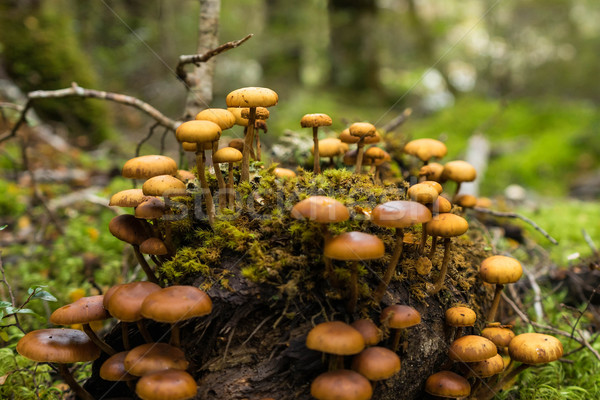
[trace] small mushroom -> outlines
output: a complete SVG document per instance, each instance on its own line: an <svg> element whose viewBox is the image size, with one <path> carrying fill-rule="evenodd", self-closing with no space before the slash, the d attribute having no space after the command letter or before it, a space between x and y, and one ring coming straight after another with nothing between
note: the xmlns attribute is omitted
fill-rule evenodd
<svg viewBox="0 0 600 400"><path fill-rule="evenodd" d="M351 323L351 326L360 332L363 337L366 346L374 346L378 344L382 340L383 336L383 332L376 326L374 322L369 319L360 319Z"/></svg>
<svg viewBox="0 0 600 400"><path fill-rule="evenodd" d="M377 381L385 380L391 378L399 372L401 368L401 362L399 357L395 352L383 347L374 346L365 349L353 358L351 369L359 373L364 376L375 385Z"/></svg>
<svg viewBox="0 0 600 400"><path fill-rule="evenodd" d="M404 152L419 158L426 166L431 158L443 158L447 153L447 148L445 144L438 140L427 138L413 140L407 143L404 148Z"/></svg>
<svg viewBox="0 0 600 400"><path fill-rule="evenodd" d="M371 137L376 136L376 130L375 126L369 123L363 122L358 122L353 124L348 128L351 136L357 137L359 139L357 143L357 158L355 168L355 174L361 174L364 149L365 141L365 137Z"/></svg>
<svg viewBox="0 0 600 400"><path fill-rule="evenodd" d="M472 165L465 161L459 160L451 161L445 164L441 179L444 180L451 180L457 183L455 192L454 197L458 196L462 182L470 182L475 180L477 175L475 168Z"/></svg>
<svg viewBox="0 0 600 400"><path fill-rule="evenodd" d="M438 397L459 399L469 396L471 392L471 388L469 383L466 379L455 373L450 371L441 371L432 375L426 380L425 391L430 394Z"/></svg>
<svg viewBox="0 0 600 400"><path fill-rule="evenodd" d="M373 392L372 386L367 378L354 371L341 369L333 371L326 372L318 376L311 384L311 395L318 400L367 400L371 399Z"/></svg>
<svg viewBox="0 0 600 400"><path fill-rule="evenodd" d="M122 176L126 178L135 179L148 179L154 176L163 175L175 175L177 172L177 164L172 158L160 155L147 155L145 156L136 157L127 161L122 168Z"/></svg>
<svg viewBox="0 0 600 400"><path fill-rule="evenodd" d="M380 319L383 324L394 331L394 337L393 337L391 349L396 352L398 350L402 333L407 328L417 325L421 323L421 316L419 312L412 307L405 305L392 305L385 308L380 315Z"/></svg>
<svg viewBox="0 0 600 400"><path fill-rule="evenodd" d="M169 369L171 370L154 372L143 376L136 385L136 394L143 400L162 400L166 399L173 400L183 400L190 399L196 396L198 388L195 380L190 374L185 371Z"/></svg>
<svg viewBox="0 0 600 400"><path fill-rule="evenodd" d="M471 308L463 306L456 306L450 308L446 310L445 315L446 326L447 325L453 328L453 332L449 337L449 341L452 341L461 337L462 335L462 328L467 327L474 326L476 319L476 314ZM455 328L459 329L454 333Z"/></svg>
<svg viewBox="0 0 600 400"><path fill-rule="evenodd" d="M519 280L522 275L523 271L522 267L519 261L510 257L496 255L486 258L482 263L480 270L480 276L484 282L496 285L494 298L487 319L490 323L494 321L501 297L500 296L505 284L513 283Z"/></svg>
<svg viewBox="0 0 600 400"><path fill-rule="evenodd" d="M497 349L493 342L481 336L473 335L467 335L453 341L449 348L449 358L453 361L464 362L469 363L482 361L494 357L497 353Z"/></svg>
<svg viewBox="0 0 600 400"><path fill-rule="evenodd" d="M346 323L339 321L322 322L313 328L309 332L306 339L306 347L313 350L332 355L329 361L329 370L333 370L343 368L343 356L354 355L360 353L365 347L365 343L361 333Z"/></svg>
<svg viewBox="0 0 600 400"><path fill-rule="evenodd" d="M332 119L326 114L305 114L301 119L301 126L304 128L308 127L312 128L313 134L313 141L314 163L313 170L315 174L319 174L321 172L319 159L320 155L319 148L318 132L318 128L322 126L330 126L332 123Z"/></svg>
<svg viewBox="0 0 600 400"><path fill-rule="evenodd" d="M227 189L219 192L219 201L220 207L224 207L227 197L229 197L229 209L233 211L234 207L235 195L233 183L234 180L233 175L233 164L242 161L242 153L238 150L232 147L226 147L216 151L213 155L213 163L217 164L217 168L220 163L228 163L228 179L226 187Z"/></svg>
<svg viewBox="0 0 600 400"><path fill-rule="evenodd" d="M147 343L142 345L138 346L127 352L123 362L124 366L128 373L137 376L143 376L150 373L170 369L186 370L190 364L186 359L183 351L166 343Z"/></svg>

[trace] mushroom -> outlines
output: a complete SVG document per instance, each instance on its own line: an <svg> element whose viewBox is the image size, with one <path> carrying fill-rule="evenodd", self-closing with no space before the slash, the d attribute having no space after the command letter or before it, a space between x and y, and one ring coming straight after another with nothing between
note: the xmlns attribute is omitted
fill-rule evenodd
<svg viewBox="0 0 600 400"><path fill-rule="evenodd" d="M49 321L54 324L59 325L63 325L82 324L83 330L86 334L101 350L110 355L117 353L112 347L98 337L94 331L90 326L90 322L104 320L110 317L103 305L103 295L96 295L98 296L83 297L72 303L59 308L50 315Z"/></svg>
<svg viewBox="0 0 600 400"><path fill-rule="evenodd" d="M104 380L109 381L129 381L137 379L137 377L127 372L124 365L124 360L128 353L128 351L124 351L115 354L110 357L101 365L99 373L100 377Z"/></svg>
<svg viewBox="0 0 600 400"><path fill-rule="evenodd" d="M477 202L477 198L475 196L468 194L461 194L456 196L455 195L454 202L455 204L463 208L473 208L475 207Z"/></svg>
<svg viewBox="0 0 600 400"><path fill-rule="evenodd" d="M386 348L376 346L367 348L353 358L351 369L366 377L369 381L373 382L373 388L375 388L376 382L379 381L389 379L398 373L401 368L401 363L400 359L396 353Z"/></svg>
<svg viewBox="0 0 600 400"><path fill-rule="evenodd" d="M183 400L192 398L197 395L197 384L193 377L185 371L172 370L160 371L145 375L139 380L136 386L136 394L143 400L162 400L166 399L173 400Z"/></svg>
<svg viewBox="0 0 600 400"><path fill-rule="evenodd" d="M318 148L318 157L323 158L329 157L330 161L329 166L333 167L334 163L333 158L340 155L344 154L347 149L347 145L339 139L335 138L326 138L319 141ZM310 151L315 155L315 149L314 144ZM314 156L317 157L317 155Z"/></svg>
<svg viewBox="0 0 600 400"><path fill-rule="evenodd" d="M481 331L481 335L486 338L490 340L498 347L499 351L501 349L506 353L507 348L512 339L515 337L515 333L512 330L510 325L502 325L499 323L491 323Z"/></svg>
<svg viewBox="0 0 600 400"><path fill-rule="evenodd" d="M462 328L467 327L474 326L476 319L476 314L471 308L463 306L456 306L450 308L446 310L445 315L445 321L447 325L453 328L451 333L449 336L449 341L452 341L462 336ZM458 330L454 329L458 327Z"/></svg>
<svg viewBox="0 0 600 400"><path fill-rule="evenodd" d="M490 309L487 320L492 323L495 319L496 313L499 305L501 293L505 284L513 283L519 280L522 275L523 271L522 267L519 261L510 257L496 255L486 258L482 263L480 270L480 275L482 280L487 283L496 284L495 293L491 308Z"/></svg>
<svg viewBox="0 0 600 400"><path fill-rule="evenodd" d="M256 116L256 107L268 107L276 105L278 101L278 97L277 93L270 89L257 87L248 87L235 90L229 93L226 98L227 107L249 107L248 126L244 144L241 177L241 182L249 182L249 164L250 150L253 146L254 127Z"/></svg>
<svg viewBox="0 0 600 400"><path fill-rule="evenodd" d="M376 303L379 303L383 297L387 288L390 283L402 254L403 249L404 229L411 226L419 223L423 224L431 220L431 212L423 205L415 202L403 201L390 201L377 206L372 210L371 217L371 221L375 224L382 227L395 228L396 232L396 241L392 257L383 278L380 282L373 296Z"/></svg>
<svg viewBox="0 0 600 400"><path fill-rule="evenodd" d="M311 384L311 395L315 398L319 400L368 400L372 397L373 391L372 387L367 378L354 371L341 369L339 370L326 372L318 376Z"/></svg>
<svg viewBox="0 0 600 400"><path fill-rule="evenodd" d="M176 348L181 346L179 337L180 323L185 320L196 317L207 315L212 311L212 302L209 296L203 291L193 286L186 286L174 285L155 292L148 295L144 300L141 306L141 315L146 318L159 322L168 323L172 324L171 335L171 341Z"/></svg>
<svg viewBox="0 0 600 400"><path fill-rule="evenodd" d="M332 119L326 114L305 114L301 119L301 126L304 128L311 127L313 134L313 143L314 161L313 170L315 174L320 174L320 164L319 160L320 154L319 148L318 131L319 126L330 126L332 123Z"/></svg>
<svg viewBox="0 0 600 400"><path fill-rule="evenodd" d="M445 144L438 140L427 138L413 140L407 143L404 148L404 152L417 157L427 165L431 158L443 158L447 153L447 148Z"/></svg>
<svg viewBox="0 0 600 400"><path fill-rule="evenodd" d="M442 180L442 175L444 168L442 164L433 162L435 163L430 163L421 167L419 173L419 177L427 180L441 182Z"/></svg>
<svg viewBox="0 0 600 400"><path fill-rule="evenodd" d="M256 110L255 122L254 126L256 131L255 138L256 136L256 160L261 162L261 154L260 131L262 129L266 135L267 131L267 126L266 121L270 115L269 111L264 107L257 107ZM247 120L250 112L249 108L241 108L241 117ZM247 134L247 128L244 133Z"/></svg>
<svg viewBox="0 0 600 400"><path fill-rule="evenodd" d="M93 396L79 385L73 377L66 364L81 362L92 361L96 359L100 356L101 350L90 339L86 334L78 330L72 329L42 329L34 331L28 333L19 340L16 347L17 352L22 356L37 362L47 362L57 364L59 372L65 381L78 397L84 400L94 400Z"/></svg>
<svg viewBox="0 0 600 400"><path fill-rule="evenodd" d="M346 232L337 236L325 243L324 256L336 260L352 261L350 271L351 276L350 283L350 296L347 305L348 312L354 312L358 298L358 262L361 261L380 258L384 256L385 252L385 248L383 242L376 236L360 232Z"/></svg>
<svg viewBox="0 0 600 400"><path fill-rule="evenodd" d="M502 357L500 354L496 354L496 355L492 357L478 362L472 363L468 363L467 366L469 369L468 377L475 376L479 378L485 378L500 374L504 369L504 362Z"/></svg>
<svg viewBox="0 0 600 400"><path fill-rule="evenodd" d="M435 242L437 235L445 238L444 243L445 249L440 274L435 282L428 289L428 294L433 295L439 292L443 286L448 267L451 248L451 238L453 237L460 236L468 230L468 223L464 218L450 213L444 213L432 218L432 219L427 225L426 230L429 235L433 236Z"/></svg>
<svg viewBox="0 0 600 400"><path fill-rule="evenodd" d="M217 164L217 168L220 163L228 163L228 179L226 189L223 193L219 192L219 203L220 207L224 208L227 197L229 197L229 209L233 211L234 207L235 195L233 181L234 181L233 174L233 164L242 160L242 153L238 150L232 147L225 147L213 153L213 163Z"/></svg>
<svg viewBox="0 0 600 400"><path fill-rule="evenodd" d="M494 357L497 353L497 349L493 342L481 336L473 335L466 335L452 342L449 348L449 358L454 361L469 363L482 361Z"/></svg>
<svg viewBox="0 0 600 400"><path fill-rule="evenodd" d="M365 347L365 342L361 333L346 323L339 321L322 322L309 331L306 340L306 347L313 350L332 355L329 361L329 370L333 370L343 368L343 356L359 354Z"/></svg>
<svg viewBox="0 0 600 400"><path fill-rule="evenodd" d="M122 171L122 176L126 178L135 179L148 179L154 176L161 175L175 175L177 172L177 164L172 158L160 155L148 155L144 156L136 157L127 161L124 165Z"/></svg>
<svg viewBox="0 0 600 400"><path fill-rule="evenodd" d="M380 319L383 324L394 331L394 335L391 348L394 352L398 351L400 340L404 329L417 325L421 323L421 316L419 312L412 307L405 305L392 305L385 308L380 315Z"/></svg>
<svg viewBox="0 0 600 400"><path fill-rule="evenodd" d="M129 351L126 355L123 362L124 366L128 373L137 376L143 376L150 373L170 369L186 370L189 365L182 350L165 343L147 343L136 347Z"/></svg>
<svg viewBox="0 0 600 400"><path fill-rule="evenodd" d="M157 265L163 265L155 256L166 256L169 252L165 244L161 239L155 238L150 238L142 242L140 246L140 253L151 255L150 256Z"/></svg>
<svg viewBox="0 0 600 400"><path fill-rule="evenodd" d="M120 191L111 196L111 198L109 202L109 206L128 207L137 207L140 203L144 201L145 197L143 193L142 189L128 189L126 190Z"/></svg>
<svg viewBox="0 0 600 400"><path fill-rule="evenodd" d="M351 326L360 332L363 337L366 346L373 346L378 344L382 340L383 336L383 332L376 326L374 322L369 319L360 319L351 323Z"/></svg>
<svg viewBox="0 0 600 400"><path fill-rule="evenodd" d="M466 379L455 373L450 371L440 371L428 377L425 384L425 391L430 394L438 397L460 399L469 396L471 392L471 388L469 383Z"/></svg>
<svg viewBox="0 0 600 400"><path fill-rule="evenodd" d="M355 169L355 173L358 174L362 173L362 164L364 149L365 141L365 137L372 137L376 135L376 130L375 126L369 123L363 122L358 122L353 124L348 128L351 136L357 137L359 139L357 143L357 157Z"/></svg>
<svg viewBox="0 0 600 400"><path fill-rule="evenodd" d="M424 183L420 183L412 186L407 190L407 194L410 199L426 206L431 205L436 201L440 192L437 187ZM422 224L422 234L421 243L419 247L419 255L422 255L426 244L427 236L426 227L428 220Z"/></svg>
<svg viewBox="0 0 600 400"><path fill-rule="evenodd" d="M451 161L445 164L441 179L444 180L451 180L456 182L457 184L454 196L455 198L459 192L462 182L469 182L474 181L477 175L475 168L472 165L465 161L459 160Z"/></svg>

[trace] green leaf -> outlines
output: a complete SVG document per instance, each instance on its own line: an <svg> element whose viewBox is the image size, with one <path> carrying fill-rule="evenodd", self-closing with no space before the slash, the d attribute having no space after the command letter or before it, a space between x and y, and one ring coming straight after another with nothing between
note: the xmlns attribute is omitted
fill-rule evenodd
<svg viewBox="0 0 600 400"><path fill-rule="evenodd" d="M0 308L3 308L7 307L12 306L12 303L5 301L0 301Z"/></svg>
<svg viewBox="0 0 600 400"><path fill-rule="evenodd" d="M5 229L5 227L6 229L8 225L2 225L4 226L0 226L0 231Z"/></svg>
<svg viewBox="0 0 600 400"><path fill-rule="evenodd" d="M41 290L37 292L32 296L32 299L39 299L45 301L49 301L54 302L58 300L53 296L53 295L46 291L42 290Z"/></svg>
<svg viewBox="0 0 600 400"><path fill-rule="evenodd" d="M5 311L7 315L10 314L36 314L33 310L26 308L22 308L20 309L16 307L15 307L10 306L5 308Z"/></svg>
<svg viewBox="0 0 600 400"><path fill-rule="evenodd" d="M0 329L0 339L1 339L6 342L10 341L9 340L9 337L7 333L3 328L1 331Z"/></svg>

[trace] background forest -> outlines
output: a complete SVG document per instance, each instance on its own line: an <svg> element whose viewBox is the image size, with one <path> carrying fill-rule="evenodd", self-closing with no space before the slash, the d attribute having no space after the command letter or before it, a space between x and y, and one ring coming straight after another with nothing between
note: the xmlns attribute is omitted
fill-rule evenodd
<svg viewBox="0 0 600 400"><path fill-rule="evenodd" d="M410 107L413 113L397 134L399 143L424 136L448 142L448 159L465 157L473 137L484 137L490 145L487 163L477 194L495 199L498 210L515 210L533 219L561 243L555 246L524 224L524 241L504 241L498 246L528 255L541 281L543 303L542 318L566 330L579 315L583 315L580 327L591 341L600 326L598 315L588 301L571 302L567 284L556 290L548 277L562 270L572 272L598 258L594 245L600 244L600 87L597 80L600 69L600 2L593 0L302 0L222 0L218 43L255 35L242 46L216 57L212 107L225 107L224 97L233 89L245 86L266 86L279 93L280 103L271 113L265 144L269 161L309 164L311 138L300 129L299 119L306 113L321 112L334 116L331 131L339 132L350 122L367 120L381 127ZM30 124L43 127L66 143L61 147L33 144L39 153L21 151L28 137L0 142L0 246L6 278L20 304L34 285L49 285L47 296L41 295L25 308L43 316L78 294L114 283L115 275L125 280L128 252L105 228L114 212L101 204L113 193L130 185L118 175L124 160L134 156L138 142L147 136L155 121L137 110L106 101L73 98L37 101ZM97 0L4 0L0 2L0 102L23 104L28 91L67 88L74 81L83 87L131 95L149 103L174 120L183 118L187 92L174 70L180 55L197 53L199 0ZM591 352L581 351L575 364L559 364L525 376L518 398L597 398L600 394L600 362ZM53 398L59 390L43 384L51 370L38 368L39 380L31 379L33 365L14 355L14 343L23 334L4 318L0 338L0 395L19 393L16 398ZM158 133L142 145L140 154L153 154L165 144L166 153L179 158L176 139ZM0 136L7 134L18 115L18 110L1 107ZM41 326L44 320L24 315L21 324L27 328ZM36 171L37 188L32 192L29 175L24 170ZM9 300L7 285L1 285L0 300ZM523 304L533 307L534 295L528 291ZM600 352L599 341L592 348Z"/></svg>

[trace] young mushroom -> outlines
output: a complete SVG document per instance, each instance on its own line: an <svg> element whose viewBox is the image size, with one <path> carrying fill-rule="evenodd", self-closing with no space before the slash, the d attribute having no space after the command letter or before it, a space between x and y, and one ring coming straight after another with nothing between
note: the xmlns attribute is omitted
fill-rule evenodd
<svg viewBox="0 0 600 400"><path fill-rule="evenodd" d="M376 130L375 126L369 123L363 122L353 123L348 129L351 136L357 137L359 139L357 143L357 158L355 168L355 174L361 174L365 140L366 137L371 137L376 136Z"/></svg>
<svg viewBox="0 0 600 400"><path fill-rule="evenodd" d="M445 181L446 180L451 180L457 183L455 192L454 197L458 196L462 182L470 182L475 180L477 175L475 168L472 165L465 161L459 160L451 161L445 164L441 179Z"/></svg>
<svg viewBox="0 0 600 400"><path fill-rule="evenodd" d="M306 346L307 348L331 355L329 362L329 371L343 368L343 356L354 355L360 353L365 347L365 343L361 333L346 323L339 321L322 322L310 330L306 339Z"/></svg>
<svg viewBox="0 0 600 400"><path fill-rule="evenodd" d="M463 399L471 394L471 388L469 382L461 376L451 371L441 371L432 375L426 380L425 387L426 392L434 396L445 398Z"/></svg>
<svg viewBox="0 0 600 400"><path fill-rule="evenodd" d="M395 352L383 347L376 346L367 348L357 355L353 357L351 369L366 377L369 381L373 382L373 388L378 381L389 379L398 373L401 368L401 362L399 357Z"/></svg>
<svg viewBox="0 0 600 400"><path fill-rule="evenodd" d="M127 352L123 362L124 366L128 373L137 376L143 376L150 373L170 369L186 370L189 365L182 350L165 343L148 343L138 346Z"/></svg>
<svg viewBox="0 0 600 400"><path fill-rule="evenodd" d="M453 361L468 363L479 362L494 357L497 353L497 349L493 342L481 336L473 335L467 335L453 341L449 348L449 358Z"/></svg>
<svg viewBox="0 0 600 400"><path fill-rule="evenodd" d="M396 352L399 347L401 336L405 329L417 325L421 323L421 316L419 312L412 307L405 305L392 305L385 308L380 315L380 319L383 324L394 331L391 349Z"/></svg>
<svg viewBox="0 0 600 400"><path fill-rule="evenodd" d="M374 346L378 344L383 338L383 334L382 330L377 327L374 322L369 319L360 319L349 324L354 328L360 332L363 337L366 346Z"/></svg>
<svg viewBox="0 0 600 400"><path fill-rule="evenodd" d="M466 327L474 326L476 319L476 314L471 308L463 306L456 306L450 308L446 310L445 315L445 319L446 325L452 327L452 331L448 338L449 341L451 342L461 337L463 328Z"/></svg>
<svg viewBox="0 0 600 400"><path fill-rule="evenodd" d="M225 203L229 197L229 209L234 210L235 195L233 181L233 164L242 161L242 153L237 149L230 147L225 147L213 153L213 163L217 166L214 168L219 168L217 164L224 163L228 163L228 179L225 190L219 192L219 205L221 209L225 208Z"/></svg>
<svg viewBox="0 0 600 400"><path fill-rule="evenodd" d="M333 371L326 372L320 375L312 382L310 391L312 396L318 400L367 400L371 399L373 392L372 386L367 378L354 371L341 369Z"/></svg>
<svg viewBox="0 0 600 400"><path fill-rule="evenodd" d="M519 261L511 257L501 256L497 255L486 258L482 263L480 270L480 275L482 280L487 283L496 284L495 293L493 301L487 319L490 323L494 321L501 297L500 296L505 284L513 283L518 281L522 275L523 271L522 267Z"/></svg>
<svg viewBox="0 0 600 400"><path fill-rule="evenodd" d="M256 160L261 162L261 152L260 133L260 129L266 134L268 129L267 128L266 120L270 117L270 112L264 107L257 107L256 109L255 122L254 126L255 130L256 146ZM249 118L250 110L249 108L241 108L241 117L246 120ZM246 127L245 134L248 132Z"/></svg>
<svg viewBox="0 0 600 400"><path fill-rule="evenodd" d="M169 157L160 155L148 155L144 156L136 157L127 161L122 168L122 176L126 178L135 179L148 179L154 176L161 175L175 175L177 172L177 165L175 161Z"/></svg>
<svg viewBox="0 0 600 400"><path fill-rule="evenodd" d="M427 138L413 140L407 143L404 148L404 152L419 158L426 166L431 158L443 158L447 153L447 148L445 144L438 140Z"/></svg>
<svg viewBox="0 0 600 400"><path fill-rule="evenodd" d="M190 374L185 371L170 369L169 370L153 372L143 376L136 385L136 394L143 400L183 400L190 399L196 396L198 389L196 381Z"/></svg>
<svg viewBox="0 0 600 400"><path fill-rule="evenodd" d="M308 127L312 128L314 146L313 144L314 161L313 170L315 174L320 174L320 164L319 160L320 154L319 150L318 129L321 126L330 126L332 123L332 119L326 114L305 114L301 119L301 126L304 128Z"/></svg>

